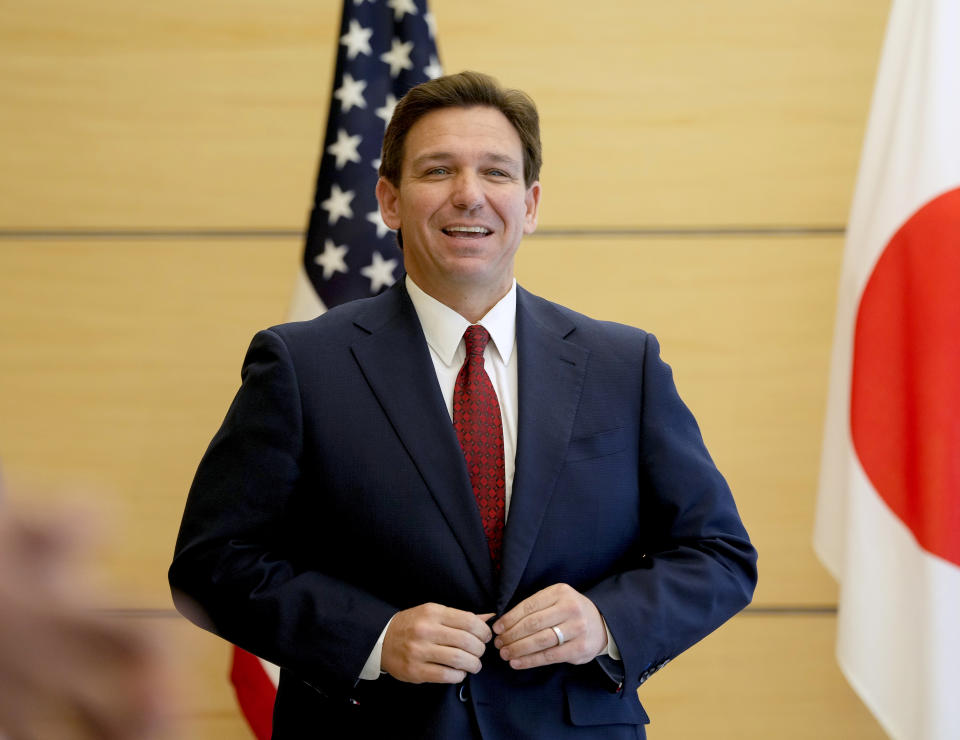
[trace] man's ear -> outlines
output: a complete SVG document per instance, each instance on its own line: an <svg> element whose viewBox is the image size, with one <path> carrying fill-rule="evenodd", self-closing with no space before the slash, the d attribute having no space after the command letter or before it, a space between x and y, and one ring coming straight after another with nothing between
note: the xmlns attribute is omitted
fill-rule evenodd
<svg viewBox="0 0 960 740"><path fill-rule="evenodd" d="M533 234L537 226L541 191L541 186L539 181L535 181L527 190L525 198L525 205L526 209L523 230L525 234Z"/></svg>
<svg viewBox="0 0 960 740"><path fill-rule="evenodd" d="M399 190L390 181L383 177L379 177L375 192L380 208L381 216L385 224L390 228L398 231L401 225L400 220L400 200Z"/></svg>

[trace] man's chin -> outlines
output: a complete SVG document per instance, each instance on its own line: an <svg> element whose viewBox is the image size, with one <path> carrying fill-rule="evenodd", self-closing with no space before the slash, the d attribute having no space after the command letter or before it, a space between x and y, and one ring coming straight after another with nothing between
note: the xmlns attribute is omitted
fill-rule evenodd
<svg viewBox="0 0 960 740"><path fill-rule="evenodd" d="M501 269L495 269L488 264L480 260L468 258L462 258L449 266L444 277L449 282L463 288L472 288L486 291L504 284L508 287L512 283L513 275L512 269L508 272Z"/></svg>

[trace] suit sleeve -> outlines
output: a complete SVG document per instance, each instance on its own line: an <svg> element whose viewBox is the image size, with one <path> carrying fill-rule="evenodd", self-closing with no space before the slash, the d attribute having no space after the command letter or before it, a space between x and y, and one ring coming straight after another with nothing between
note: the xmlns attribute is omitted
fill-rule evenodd
<svg viewBox="0 0 960 740"><path fill-rule="evenodd" d="M350 584L299 565L290 537L285 536L295 512L294 500L302 483L303 423L298 383L288 349L279 335L269 330L255 335L244 361L242 384L222 424L201 461L187 500L169 577L178 609L195 622L247 650L277 664L326 693L347 693L354 685L382 629L397 609Z"/></svg>
<svg viewBox="0 0 960 740"><path fill-rule="evenodd" d="M660 359L657 340L648 333L643 360L639 461L642 550L632 568L607 578L586 592L600 610L617 642L623 662L626 694L633 691L660 667L718 627L750 602L757 581L756 554L741 521L728 486L707 452L694 417L678 395L669 366Z"/></svg>

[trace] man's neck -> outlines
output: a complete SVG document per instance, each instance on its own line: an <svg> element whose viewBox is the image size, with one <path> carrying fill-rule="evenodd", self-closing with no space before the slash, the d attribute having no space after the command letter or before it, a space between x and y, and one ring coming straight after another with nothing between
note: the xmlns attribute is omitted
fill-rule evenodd
<svg viewBox="0 0 960 740"><path fill-rule="evenodd" d="M475 288L471 289L460 290L458 286L445 286L441 289L423 286L411 277L410 279L425 293L455 311L472 324L476 323L492 309L510 290L513 284L513 278L508 282L506 286L498 287L494 290L484 291Z"/></svg>

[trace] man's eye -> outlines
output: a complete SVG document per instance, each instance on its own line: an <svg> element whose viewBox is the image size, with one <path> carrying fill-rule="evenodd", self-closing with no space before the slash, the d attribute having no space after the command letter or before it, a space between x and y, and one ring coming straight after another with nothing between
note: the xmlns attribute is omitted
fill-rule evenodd
<svg viewBox="0 0 960 740"><path fill-rule="evenodd" d="M431 175L444 175L449 173L448 169L444 167L435 167L428 170L426 174Z"/></svg>
<svg viewBox="0 0 960 740"><path fill-rule="evenodd" d="M498 177L509 177L508 173L502 170L498 169L488 170L488 174Z"/></svg>

